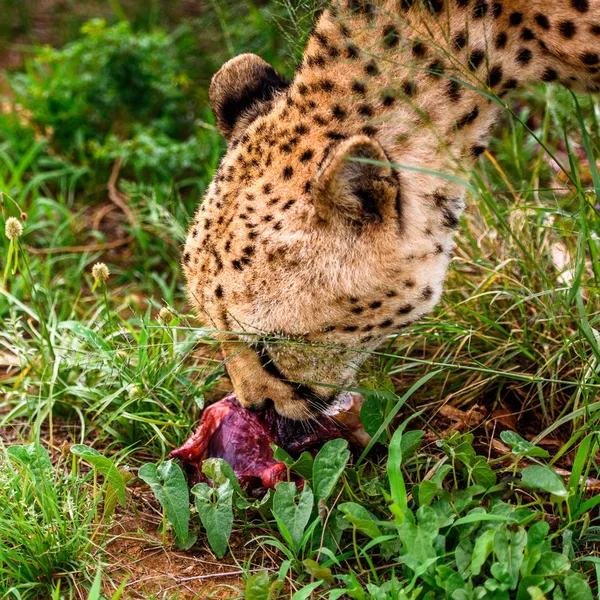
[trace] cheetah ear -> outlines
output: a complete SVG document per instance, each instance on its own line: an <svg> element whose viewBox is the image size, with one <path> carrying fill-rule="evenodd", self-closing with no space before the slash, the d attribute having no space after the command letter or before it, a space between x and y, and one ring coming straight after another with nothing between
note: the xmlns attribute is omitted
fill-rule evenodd
<svg viewBox="0 0 600 600"><path fill-rule="evenodd" d="M359 223L367 221L381 221L391 215L399 216L399 187L395 179L386 154L378 142L366 136L358 135L350 138L338 145L319 171L313 184L312 191L317 218L322 221L344 220ZM375 161L375 163L362 161Z"/></svg>
<svg viewBox="0 0 600 600"><path fill-rule="evenodd" d="M228 142L244 122L246 126L260 113L261 104L271 101L281 91L287 88L289 84L274 70L272 66L256 55L252 54L242 54L230 60L213 76L209 90L210 105L216 117L218 127Z"/></svg>

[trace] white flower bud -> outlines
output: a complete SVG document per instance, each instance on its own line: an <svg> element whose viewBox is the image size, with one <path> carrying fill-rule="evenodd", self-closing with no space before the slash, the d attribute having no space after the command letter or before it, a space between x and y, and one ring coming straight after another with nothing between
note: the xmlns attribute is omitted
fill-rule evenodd
<svg viewBox="0 0 600 600"><path fill-rule="evenodd" d="M95 263L92 268L92 275L94 279L98 282L105 282L109 278L110 272L108 268L105 263Z"/></svg>
<svg viewBox="0 0 600 600"><path fill-rule="evenodd" d="M23 227L21 223L17 218L13 217L9 217L5 223L5 233L8 239L12 241L22 236L23 231Z"/></svg>

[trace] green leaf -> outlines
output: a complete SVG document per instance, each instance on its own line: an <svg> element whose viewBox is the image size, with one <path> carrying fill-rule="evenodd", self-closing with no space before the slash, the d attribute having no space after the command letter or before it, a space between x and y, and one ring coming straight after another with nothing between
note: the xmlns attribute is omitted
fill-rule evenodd
<svg viewBox="0 0 600 600"><path fill-rule="evenodd" d="M316 579L323 580L330 584L334 584L334 578L332 574L331 569L323 567L316 562L315 560L311 559L307 559L303 561L303 564L309 574Z"/></svg>
<svg viewBox="0 0 600 600"><path fill-rule="evenodd" d="M593 600L592 590L587 582L578 575L570 575L565 578L564 584L566 593L566 598L580 600Z"/></svg>
<svg viewBox="0 0 600 600"><path fill-rule="evenodd" d="M402 452L402 445L403 427L399 427L394 433L391 441L389 445L389 450L387 466L387 472L390 485L391 495L395 504L403 510L406 510L408 505L407 493L401 469L402 461L403 457Z"/></svg>
<svg viewBox="0 0 600 600"><path fill-rule="evenodd" d="M358 504L349 502L340 504L338 508L343 514L345 519L349 522L361 533L373 539L377 539L383 535L376 523L375 517L365 508Z"/></svg>
<svg viewBox="0 0 600 600"><path fill-rule="evenodd" d="M58 324L58 329L67 329L87 340L92 347L109 352L112 350L110 345L101 337L95 332L87 328L77 321L64 321Z"/></svg>
<svg viewBox="0 0 600 600"><path fill-rule="evenodd" d="M494 537L493 544L494 552L499 562L505 570L508 576L508 580L504 582L509 585L511 590L515 590L519 580L520 569L524 559L524 553L527 543L527 535L524 528L520 527L515 531L511 531L504 527L497 531Z"/></svg>
<svg viewBox="0 0 600 600"><path fill-rule="evenodd" d="M35 479L38 483L46 481L51 477L52 471L52 465L47 451L42 445L35 443L25 445L15 445L7 448L7 454L29 469Z"/></svg>
<svg viewBox="0 0 600 600"><path fill-rule="evenodd" d="M549 493L560 498L566 498L568 493L562 480L551 468L546 466L533 465L526 468L522 471L522 483L532 489Z"/></svg>
<svg viewBox="0 0 600 600"><path fill-rule="evenodd" d="M384 412L384 404L386 400L376 393L366 394L360 413L360 418L366 432L372 437L376 434L383 423L385 419ZM377 439L378 443L384 443L388 437L384 429Z"/></svg>
<svg viewBox="0 0 600 600"><path fill-rule="evenodd" d="M536 446L523 438L518 433L511 431L503 431L500 435L503 442L510 446L514 455L521 456L547 458L549 457L549 453L545 450Z"/></svg>
<svg viewBox="0 0 600 600"><path fill-rule="evenodd" d="M440 488L438 484L430 480L423 480L419 486L418 497L419 502L419 506L426 506L430 505L434 498Z"/></svg>
<svg viewBox="0 0 600 600"><path fill-rule="evenodd" d="M421 441L425 434L425 431L421 430L411 430L404 433L402 437L401 443L401 447L402 455L404 461L412 456L416 452L420 445Z"/></svg>
<svg viewBox="0 0 600 600"><path fill-rule="evenodd" d="M195 498L195 503L201 522L207 533L209 543L218 558L222 558L227 550L227 545L232 531L233 519L232 499L234 490L229 480L227 480L217 488L212 488L205 483L199 483L192 488L192 493Z"/></svg>
<svg viewBox="0 0 600 600"><path fill-rule="evenodd" d="M70 449L71 453L79 457L90 465L97 471L104 476L110 486L116 494L122 507L126 505L126 492L125 483L121 474L113 461L101 454L96 450L86 445L80 444L75 444Z"/></svg>
<svg viewBox="0 0 600 600"><path fill-rule="evenodd" d="M87 600L100 600L101 596L101 586L102 580L101 573L101 569L99 568L94 579L92 586L90 589Z"/></svg>
<svg viewBox="0 0 600 600"><path fill-rule="evenodd" d="M218 458L210 458L203 461L202 466L202 471L205 476L212 480L213 484L218 487L229 481L234 491L243 494L237 478L232 468L224 459Z"/></svg>
<svg viewBox="0 0 600 600"><path fill-rule="evenodd" d="M315 490L315 495L318 501L325 500L330 496L349 459L350 455L348 448L348 442L343 439L335 439L326 443L321 449L314 460L313 471L313 483Z"/></svg>
<svg viewBox="0 0 600 600"><path fill-rule="evenodd" d="M473 575L479 575L484 564L493 550L493 543L496 532L494 529L488 529L478 536L475 542L472 556L471 569Z"/></svg>
<svg viewBox="0 0 600 600"><path fill-rule="evenodd" d="M491 488L495 485L497 480L496 475L486 460L482 457L478 457L479 459L473 464L471 472L473 478L477 484L487 489Z"/></svg>
<svg viewBox="0 0 600 600"><path fill-rule="evenodd" d="M322 585L322 581L316 581L304 587L298 591L292 596L292 600L305 600L311 596L313 591Z"/></svg>
<svg viewBox="0 0 600 600"><path fill-rule="evenodd" d="M151 487L154 494L166 513L166 517L173 527L175 532L177 544L183 549L191 547L197 538L189 534L189 518L190 518L188 485L180 467L172 461L167 461L157 466L151 463L143 465L138 472L138 476Z"/></svg>
<svg viewBox="0 0 600 600"><path fill-rule="evenodd" d="M540 559L533 570L533 574L548 577L552 577L566 574L570 569L571 566L568 557L560 553L550 551L542 553L542 554Z"/></svg>
<svg viewBox="0 0 600 600"><path fill-rule="evenodd" d="M245 600L269 600L270 592L270 577L268 571L262 571L251 576L246 583L245 594Z"/></svg>
<svg viewBox="0 0 600 600"><path fill-rule="evenodd" d="M298 552L304 532L310 518L314 502L313 492L306 483L301 493L298 496L296 485L292 482L282 482L277 484L273 500L273 514L284 537L289 537L293 548Z"/></svg>

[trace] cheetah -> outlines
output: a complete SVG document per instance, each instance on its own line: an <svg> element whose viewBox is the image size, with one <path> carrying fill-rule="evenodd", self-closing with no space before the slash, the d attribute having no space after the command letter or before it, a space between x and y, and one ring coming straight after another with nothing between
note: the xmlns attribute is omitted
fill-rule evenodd
<svg viewBox="0 0 600 600"><path fill-rule="evenodd" d="M440 298L464 202L466 180L477 158L485 151L490 131L511 90L536 82L558 82L576 91L600 91L600 0L333 0L317 20L294 79L286 82L270 65L254 54L244 54L228 61L213 78L208 95L219 128L227 142L227 150L190 227L182 259L190 300L206 323L218 330L229 376L239 401L249 410L260 410L272 402L282 416L302 421L335 405L341 388L354 385L357 371L368 355L390 336L431 311Z"/></svg>

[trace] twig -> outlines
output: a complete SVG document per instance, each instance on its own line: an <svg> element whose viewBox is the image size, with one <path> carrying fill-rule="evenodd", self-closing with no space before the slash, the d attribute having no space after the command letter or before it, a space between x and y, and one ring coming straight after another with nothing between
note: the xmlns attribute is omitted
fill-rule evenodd
<svg viewBox="0 0 600 600"><path fill-rule="evenodd" d="M115 161L107 186L109 199L125 214L133 229L137 229L137 224L133 214L126 202L128 196L120 193L116 186L122 163L122 160L119 156Z"/></svg>
<svg viewBox="0 0 600 600"><path fill-rule="evenodd" d="M131 235L126 238L106 243L94 243L86 245L70 246L47 248L35 248L28 246L26 247L28 252L35 255L50 254L88 252L102 251L117 248L131 243L135 239L135 235Z"/></svg>

